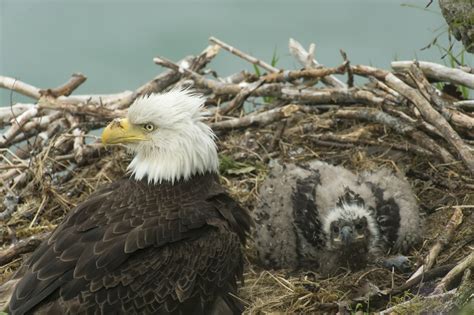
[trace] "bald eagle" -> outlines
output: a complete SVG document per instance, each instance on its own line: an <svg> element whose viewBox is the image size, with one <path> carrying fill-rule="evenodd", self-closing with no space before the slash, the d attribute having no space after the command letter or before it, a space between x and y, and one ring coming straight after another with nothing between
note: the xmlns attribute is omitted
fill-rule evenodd
<svg viewBox="0 0 474 315"><path fill-rule="evenodd" d="M258 256L264 266L274 268L315 268L323 274L332 274L341 269L357 270L365 266L371 260L390 266L405 268L407 262L404 256L383 258L385 253L392 252L404 253L420 240L420 218L415 197L408 182L384 168L371 172L364 172L357 175L340 166L333 166L321 161L312 161L303 165L290 164L283 166L277 165L272 168L268 177L262 185L259 196L260 201L252 214L257 225L252 233Z"/></svg>
<svg viewBox="0 0 474 315"><path fill-rule="evenodd" d="M103 131L102 138L104 144L125 144L135 155L129 166L131 176L116 181L94 193L70 212L47 240L42 243L15 275L18 280L10 301L9 310L12 314L115 314L119 313L162 314L233 314L241 312L241 306L232 295L236 292L236 281L242 277L243 261L241 245L245 243L251 222L250 215L235 202L220 184L218 176L218 158L212 130L203 121L203 98L185 90L172 90L166 93L150 95L137 99L129 109L127 118L113 120Z"/></svg>

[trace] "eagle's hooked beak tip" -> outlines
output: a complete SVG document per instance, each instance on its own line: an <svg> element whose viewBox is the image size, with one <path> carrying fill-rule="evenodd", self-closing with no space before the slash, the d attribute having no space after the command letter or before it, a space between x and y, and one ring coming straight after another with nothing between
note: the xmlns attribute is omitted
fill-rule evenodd
<svg viewBox="0 0 474 315"><path fill-rule="evenodd" d="M349 226L345 226L341 229L340 236L341 238L345 245L350 244L353 240L353 229Z"/></svg>

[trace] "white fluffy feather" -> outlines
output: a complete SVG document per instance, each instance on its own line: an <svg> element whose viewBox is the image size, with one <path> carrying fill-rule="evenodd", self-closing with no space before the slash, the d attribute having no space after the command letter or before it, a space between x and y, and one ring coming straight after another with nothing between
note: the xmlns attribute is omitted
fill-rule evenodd
<svg viewBox="0 0 474 315"><path fill-rule="evenodd" d="M377 241L380 239L378 231L377 224L374 217L369 212L366 207L363 207L356 204L350 204L342 203L342 206L334 208L327 213L326 217L324 217L322 222L324 231L326 235L330 235L330 229L331 223L339 219L343 219L349 222L365 217L367 221L368 227L371 234L371 244L370 248L377 248ZM330 242L328 241L327 246L330 247Z"/></svg>
<svg viewBox="0 0 474 315"><path fill-rule="evenodd" d="M152 183L160 183L164 181L174 182L181 179L188 180L192 175L218 171L218 158L214 133L202 120L204 116L203 108L204 98L189 91L175 89L162 94L154 94L137 99L130 107L128 113L128 119L133 124L141 124L152 123L156 128L150 135L150 141L144 141L128 146L136 154L128 168L132 173L135 179L140 180L146 178Z"/></svg>

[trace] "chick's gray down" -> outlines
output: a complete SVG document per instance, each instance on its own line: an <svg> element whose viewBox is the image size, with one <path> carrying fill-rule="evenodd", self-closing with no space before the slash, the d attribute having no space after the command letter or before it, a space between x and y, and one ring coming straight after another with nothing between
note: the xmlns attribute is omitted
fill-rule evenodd
<svg viewBox="0 0 474 315"><path fill-rule="evenodd" d="M256 225L253 231L253 237L258 258L266 268L318 268L324 273L331 273L340 268L358 269L364 267L369 260L379 261L387 253L404 253L421 239L419 212L415 196L408 182L387 169L380 169L362 173L357 175L340 166L333 166L324 162L315 160L302 165L288 164L284 166L277 164L272 167L259 192L259 199L256 209L252 212Z"/></svg>

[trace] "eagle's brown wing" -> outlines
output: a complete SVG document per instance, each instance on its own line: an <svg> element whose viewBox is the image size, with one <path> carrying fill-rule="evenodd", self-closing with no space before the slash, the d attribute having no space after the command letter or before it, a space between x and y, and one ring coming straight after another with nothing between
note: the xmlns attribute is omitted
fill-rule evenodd
<svg viewBox="0 0 474 315"><path fill-rule="evenodd" d="M27 263L27 270L15 290L10 303L10 311L14 314L21 314L32 311L71 313L85 312L90 313L186 313L192 309L194 313L207 312L219 294L224 300L229 301L228 293L233 291L237 277L241 276L242 262L239 234L225 217L230 216L238 221L240 208L233 202L224 202L227 198L213 175L206 175L173 185L149 185L145 182L124 179L98 192L74 209L49 238L33 254Z"/></svg>

